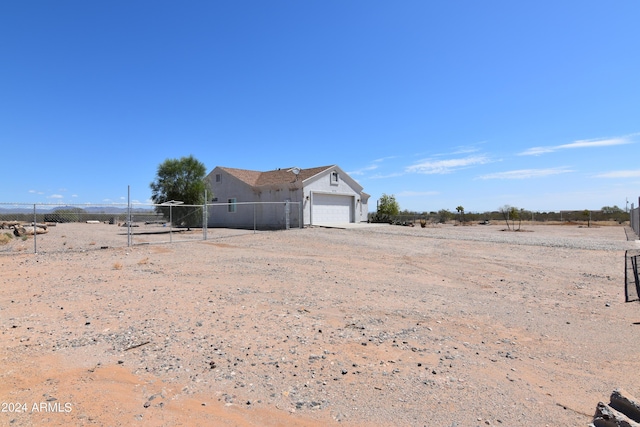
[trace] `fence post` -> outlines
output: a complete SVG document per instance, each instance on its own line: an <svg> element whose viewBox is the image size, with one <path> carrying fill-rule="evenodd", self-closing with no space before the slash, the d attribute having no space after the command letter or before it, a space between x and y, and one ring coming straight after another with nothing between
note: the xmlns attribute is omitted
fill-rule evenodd
<svg viewBox="0 0 640 427"><path fill-rule="evenodd" d="M130 190L130 185L128 185L128 192L127 213L127 246L130 247L131 245L131 211Z"/></svg>
<svg viewBox="0 0 640 427"><path fill-rule="evenodd" d="M289 201L285 201L285 229L288 230L290 229L290 206Z"/></svg>
<svg viewBox="0 0 640 427"><path fill-rule="evenodd" d="M207 241L207 191L205 188L204 192L203 213L203 219L202 217L203 225L203 240Z"/></svg>
<svg viewBox="0 0 640 427"><path fill-rule="evenodd" d="M37 222L36 209L36 204L34 204L33 210L34 216L33 220L34 240L34 254L37 254L37 233L36 226Z"/></svg>

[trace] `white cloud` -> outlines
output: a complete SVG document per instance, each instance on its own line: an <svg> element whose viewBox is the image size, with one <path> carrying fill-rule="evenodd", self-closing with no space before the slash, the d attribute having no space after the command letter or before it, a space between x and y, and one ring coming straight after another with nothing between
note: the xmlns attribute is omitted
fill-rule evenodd
<svg viewBox="0 0 640 427"><path fill-rule="evenodd" d="M379 167L375 164L372 164L372 165L358 169L353 171L347 172L349 175L353 175L360 176L365 174L365 172L375 170Z"/></svg>
<svg viewBox="0 0 640 427"><path fill-rule="evenodd" d="M370 179L383 179L396 177L405 175L403 174L405 173L397 172L396 173L382 174L371 175Z"/></svg>
<svg viewBox="0 0 640 427"><path fill-rule="evenodd" d="M522 156L531 155L538 155L552 152L556 151L556 147L535 147L527 149L523 152L519 153L518 155Z"/></svg>
<svg viewBox="0 0 640 427"><path fill-rule="evenodd" d="M59 194L53 194L49 196L48 197L48 198L57 199L63 199L64 196Z"/></svg>
<svg viewBox="0 0 640 427"><path fill-rule="evenodd" d="M558 147L559 149L574 148L597 147L605 146L622 145L631 143L632 141L626 137L618 137L614 138L595 140L579 140L575 142L568 144L559 145Z"/></svg>
<svg viewBox="0 0 640 427"><path fill-rule="evenodd" d="M638 170L627 170L613 171L599 174L594 176L597 178L635 178L640 177L640 169Z"/></svg>
<svg viewBox="0 0 640 427"><path fill-rule="evenodd" d="M388 157L384 157L373 160L369 166L366 166L362 168L347 172L350 175L354 175L359 176L363 175L367 172L372 171L378 169L380 163L381 163L387 160L396 158L398 156L386 156Z"/></svg>
<svg viewBox="0 0 640 427"><path fill-rule="evenodd" d="M485 180L490 179L524 179L537 178L560 174L572 172L572 170L565 168L550 168L546 169L525 169L501 172L483 175L477 178Z"/></svg>
<svg viewBox="0 0 640 427"><path fill-rule="evenodd" d="M373 163L380 163L386 160L397 158L399 156L386 156L388 157L384 157L377 159L373 160Z"/></svg>
<svg viewBox="0 0 640 427"><path fill-rule="evenodd" d="M522 156L527 155L538 155L558 151L558 150L580 148L603 147L609 146L622 145L634 143L633 138L634 137L640 134L637 133L626 135L627 136L587 140L580 140L567 144L563 144L555 146L532 147L518 154Z"/></svg>
<svg viewBox="0 0 640 427"><path fill-rule="evenodd" d="M461 158L442 160L436 160L426 159L412 166L408 166L405 170L409 173L432 174L445 174L450 173L456 170L466 168L475 165L481 165L491 162L485 155L480 155L478 156L472 156Z"/></svg>

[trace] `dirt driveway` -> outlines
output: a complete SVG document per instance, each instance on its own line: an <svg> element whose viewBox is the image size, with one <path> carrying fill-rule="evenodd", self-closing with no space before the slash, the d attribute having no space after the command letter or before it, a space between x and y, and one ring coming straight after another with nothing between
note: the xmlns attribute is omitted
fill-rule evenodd
<svg viewBox="0 0 640 427"><path fill-rule="evenodd" d="M496 226L413 228L392 226L349 230L314 228L288 231L214 235L206 241L37 254L15 253L0 257L0 425L22 426L59 425L165 426L190 425L253 426L326 425L375 426L587 426L598 403L618 387L640 396L640 304L624 302L624 250L639 248L638 242L628 242L622 226L525 226L525 232L507 232ZM71 241L84 225L66 227L64 238Z"/></svg>

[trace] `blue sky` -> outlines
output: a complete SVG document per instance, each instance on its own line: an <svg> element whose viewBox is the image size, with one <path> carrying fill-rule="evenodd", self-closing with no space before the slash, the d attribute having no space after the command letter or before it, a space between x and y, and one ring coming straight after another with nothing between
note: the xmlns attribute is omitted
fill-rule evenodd
<svg viewBox="0 0 640 427"><path fill-rule="evenodd" d="M370 211L382 193L394 194L403 209L426 211L464 207L466 211L496 210L506 204L533 211L581 210L637 202L640 190L640 4L637 0L593 1L333 1L42 1L0 2L0 146L4 155L0 172L0 202L100 203L126 201L129 184L133 201L146 202L158 165L166 159L193 155L211 170L217 165L258 170L338 164L371 194Z"/></svg>

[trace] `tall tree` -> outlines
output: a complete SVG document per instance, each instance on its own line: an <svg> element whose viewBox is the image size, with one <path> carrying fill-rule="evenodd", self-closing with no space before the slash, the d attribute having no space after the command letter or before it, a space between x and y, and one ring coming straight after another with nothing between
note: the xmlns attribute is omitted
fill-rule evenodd
<svg viewBox="0 0 640 427"><path fill-rule="evenodd" d="M398 203L396 200L394 195L388 195L383 193L379 200L378 204L377 213L382 215L395 216L399 214L400 208Z"/></svg>
<svg viewBox="0 0 640 427"><path fill-rule="evenodd" d="M174 200L181 201L188 205L202 204L204 201L204 193L206 186L204 179L206 175L206 166L191 155L177 159L168 159L159 165L157 171L156 178L150 185L152 192L152 199L154 203L159 204Z"/></svg>
<svg viewBox="0 0 640 427"><path fill-rule="evenodd" d="M205 181L206 171L206 166L191 155L177 159L167 159L158 166L156 178L150 185L152 192L151 197L154 203L158 205L172 201L178 201L186 205L202 205L205 201L205 191L208 185ZM175 206L170 209L175 223L179 225L196 226L201 223L201 209ZM157 210L168 219L170 210L167 206L158 206Z"/></svg>

